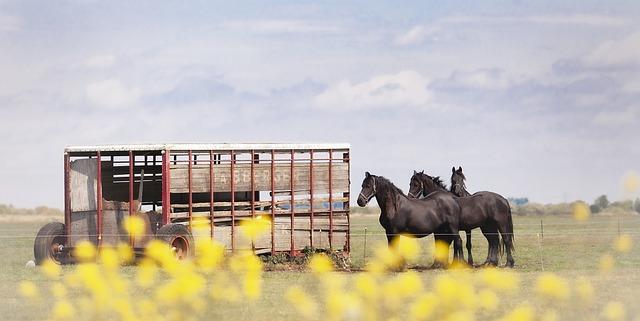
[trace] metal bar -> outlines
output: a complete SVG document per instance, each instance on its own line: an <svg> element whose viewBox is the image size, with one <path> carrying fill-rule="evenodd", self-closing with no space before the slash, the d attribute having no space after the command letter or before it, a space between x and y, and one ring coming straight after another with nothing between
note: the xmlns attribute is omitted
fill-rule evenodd
<svg viewBox="0 0 640 321"><path fill-rule="evenodd" d="M97 211L97 222L98 236L97 234L98 242L98 246L101 246L102 242L103 226L103 215L102 192L102 175L101 154L98 150L96 159L97 163L97 193L96 197Z"/></svg>
<svg viewBox="0 0 640 321"><path fill-rule="evenodd" d="M293 257L295 250L294 232L295 230L295 195L294 190L295 192L294 183L294 151L293 148L290 152L290 188L291 192L290 207L290 224L291 222L290 231L290 238L291 254Z"/></svg>
<svg viewBox="0 0 640 321"><path fill-rule="evenodd" d="M153 162L152 162L154 169L152 176L152 181L155 183L157 180L157 176L155 168L157 164L156 159L157 155L154 154L153 157ZM152 203L153 208L152 209L154 213L156 210L157 202L157 198L154 198L153 205Z"/></svg>
<svg viewBox="0 0 640 321"><path fill-rule="evenodd" d="M328 169L329 191L329 235L328 233L329 241L329 246L330 250L333 250L332 244L333 236L333 191L332 172L333 152L330 148L329 153L329 165Z"/></svg>
<svg viewBox="0 0 640 321"><path fill-rule="evenodd" d="M271 254L275 254L275 178L274 174L275 170L275 153L273 149L271 151L271 168L270 172L271 184L271 243L272 247Z"/></svg>
<svg viewBox="0 0 640 321"><path fill-rule="evenodd" d="M210 157L209 168L210 194L210 234L212 240L214 237L214 184L215 180L214 171L214 155L212 150L209 151Z"/></svg>
<svg viewBox="0 0 640 321"><path fill-rule="evenodd" d="M255 173L254 175L255 168L254 170L255 164L255 153L252 149L251 154L251 159L252 159L250 167L251 181L251 210L252 218L256 217L255 216L255 178L254 180Z"/></svg>
<svg viewBox="0 0 640 321"><path fill-rule="evenodd" d="M129 189L128 193L129 205L129 216L130 218L133 213L134 209L133 203L134 183L134 164L135 160L133 154L133 153L130 149L129 154ZM133 247L133 243L134 241L132 236L130 233L129 238L129 242L132 247Z"/></svg>
<svg viewBox="0 0 640 321"><path fill-rule="evenodd" d="M231 201L231 243L232 251L235 251L235 194L235 172L234 174L235 168L235 154L233 150L230 151L231 160L230 167Z"/></svg>
<svg viewBox="0 0 640 321"><path fill-rule="evenodd" d="M163 225L168 224L170 219L170 208L171 204L170 199L170 172L169 168L170 164L170 150L166 150L162 151L162 155L163 159L162 164L162 215L163 213L162 221Z"/></svg>
<svg viewBox="0 0 640 321"><path fill-rule="evenodd" d="M188 205L189 231L193 230L192 229L193 212L192 211L193 198L192 185L192 167L193 155L191 150L189 150L188 153Z"/></svg>
<svg viewBox="0 0 640 321"><path fill-rule="evenodd" d="M346 250L349 254L350 250L350 232L351 228L350 219L350 191L348 192L343 193L343 197L345 196L347 197L347 201L343 204L343 209L347 209L347 223L346 242L347 242L346 246ZM350 163L351 165L349 158L350 158L350 154L351 153L347 152L343 154L343 161L347 163L347 176L349 181L348 185L350 188Z"/></svg>
<svg viewBox="0 0 640 321"><path fill-rule="evenodd" d="M65 234L67 237L67 244L69 241L68 236L71 235L71 205L70 174L70 157L68 153L64 153L64 195L65 209L64 207L65 213Z"/></svg>
<svg viewBox="0 0 640 321"><path fill-rule="evenodd" d="M313 160L314 162L314 152L312 148L309 153L310 155L310 184L309 182L310 190L310 244L311 248L314 248L314 206L314 192L313 187L314 181L314 177L313 173L314 165Z"/></svg>

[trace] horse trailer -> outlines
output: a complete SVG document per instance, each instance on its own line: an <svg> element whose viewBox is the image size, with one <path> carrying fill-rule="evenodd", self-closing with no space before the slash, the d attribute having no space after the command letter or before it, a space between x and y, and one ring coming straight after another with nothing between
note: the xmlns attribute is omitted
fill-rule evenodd
<svg viewBox="0 0 640 321"><path fill-rule="evenodd" d="M115 246L121 243L128 243L137 253L141 253L150 239L159 238L171 244L179 258L194 254L193 237L209 237L223 244L230 251L249 248L258 254L265 253L290 252L293 256L306 248L317 248L350 252L350 223L349 216L350 194L350 144L149 144L142 145L67 146L64 155L64 223L52 222L41 228L35 240L34 252L37 264L49 258L59 263L73 262L72 250L79 242L88 241L98 247ZM270 218L271 232L248 244L240 241L239 222L262 215ZM145 223L145 236L134 238L127 234L123 223L128 215L138 215ZM193 227L196 220L207 224L199 224L196 232Z"/></svg>

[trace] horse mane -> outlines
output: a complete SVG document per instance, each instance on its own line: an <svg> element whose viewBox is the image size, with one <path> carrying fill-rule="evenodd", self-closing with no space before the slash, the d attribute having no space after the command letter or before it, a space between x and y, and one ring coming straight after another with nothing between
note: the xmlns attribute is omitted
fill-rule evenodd
<svg viewBox="0 0 640 321"><path fill-rule="evenodd" d="M451 192L459 196L461 196L472 195L467 191L465 182L466 178L464 174L461 172L456 171L452 176L451 181L451 185L450 192ZM455 188L457 184L461 189L460 193L456 193L456 192ZM457 181L453 181L455 176L457 176L462 179L457 179Z"/></svg>
<svg viewBox="0 0 640 321"><path fill-rule="evenodd" d="M377 182L377 188L379 191L388 195L389 192L395 192L405 198L407 198L407 197L401 189L394 185L391 181L386 178L382 176L376 176ZM391 201L397 213L398 209L398 204L395 197L391 197Z"/></svg>
<svg viewBox="0 0 640 321"><path fill-rule="evenodd" d="M436 176L434 177L430 177L433 182L439 187L445 190L447 190L447 188L445 184L441 178L439 177L441 176Z"/></svg>

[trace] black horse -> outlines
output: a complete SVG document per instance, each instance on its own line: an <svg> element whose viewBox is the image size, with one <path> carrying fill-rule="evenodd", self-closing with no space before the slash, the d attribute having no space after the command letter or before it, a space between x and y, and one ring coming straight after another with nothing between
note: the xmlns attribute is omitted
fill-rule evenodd
<svg viewBox="0 0 640 321"><path fill-rule="evenodd" d="M506 266L512 267L515 264L512 256L513 244L513 228L510 208L507 200L495 193L489 192L479 192L471 195L455 197L461 208L461 212L459 228L466 232L466 245L468 252L468 260L469 264L473 265L471 237L471 230L475 228L480 227L489 244L487 259L484 264L489 265L498 265L498 255L504 247L507 253L507 261ZM446 187L442 182L439 177L432 177L422 172L419 173L415 171L411 179L409 197L419 197L421 194L425 196L432 192L437 191L439 192L446 191ZM498 232L502 237L502 248L500 240ZM452 185L452 189L458 185Z"/></svg>
<svg viewBox="0 0 640 321"><path fill-rule="evenodd" d="M462 243L459 233L459 226L460 207L452 194L445 192L433 193L422 199L418 200L408 198L403 192L387 179L381 176L377 176L366 172L357 202L359 206L364 207L375 196L381 211L379 221L386 233L389 245L397 235L404 233L420 238L436 232L458 235L454 240L454 260L463 260ZM434 262L435 267L441 266L443 262Z"/></svg>

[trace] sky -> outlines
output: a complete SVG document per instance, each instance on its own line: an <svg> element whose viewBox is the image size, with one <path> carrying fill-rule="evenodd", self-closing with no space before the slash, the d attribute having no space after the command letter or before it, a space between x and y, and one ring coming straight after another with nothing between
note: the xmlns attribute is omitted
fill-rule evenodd
<svg viewBox="0 0 640 321"><path fill-rule="evenodd" d="M347 142L352 144L352 193L358 193L365 171L387 177L406 192L413 169L449 178L452 166L463 166L469 191L491 190L508 197L524 197L543 203L593 199L604 193L612 200L639 196L622 190L624 177L640 171L640 1L409 1L405 2L353 1L276 1L8 1L0 1L0 202L22 207L41 205L63 207L63 147L81 144L195 142Z"/></svg>

